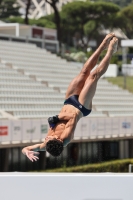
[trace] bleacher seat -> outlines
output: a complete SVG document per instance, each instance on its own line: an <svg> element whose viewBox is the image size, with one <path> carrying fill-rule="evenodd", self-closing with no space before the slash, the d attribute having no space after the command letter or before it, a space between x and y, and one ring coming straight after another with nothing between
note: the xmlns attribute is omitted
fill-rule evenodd
<svg viewBox="0 0 133 200"><path fill-rule="evenodd" d="M123 110L121 111L109 111L109 116L111 117L115 117L128 116L133 116L133 110L129 111Z"/></svg>
<svg viewBox="0 0 133 200"><path fill-rule="evenodd" d="M70 62L69 62L40 48L33 44L27 44L19 42L4 41L0 40L0 106L0 110L4 111L20 118L39 118L48 117L52 115L57 114L60 110L63 104L66 90L70 82L80 71L82 65ZM93 100L93 109L91 115L92 117L119 116L133 116L133 109L131 109L133 106L133 94L114 85L110 83L104 79L100 79L98 83L96 93ZM0 118L4 117L0 113Z"/></svg>

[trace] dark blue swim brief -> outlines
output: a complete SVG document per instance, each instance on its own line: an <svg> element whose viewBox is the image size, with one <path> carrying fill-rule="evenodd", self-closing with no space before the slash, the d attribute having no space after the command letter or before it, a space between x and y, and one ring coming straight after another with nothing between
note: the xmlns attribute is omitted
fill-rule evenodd
<svg viewBox="0 0 133 200"><path fill-rule="evenodd" d="M83 116L86 116L90 114L91 112L91 110L87 109L82 105L79 103L78 99L79 95L74 95L72 96L71 96L67 99L64 101L64 105L68 104L72 105L80 110L83 114Z"/></svg>

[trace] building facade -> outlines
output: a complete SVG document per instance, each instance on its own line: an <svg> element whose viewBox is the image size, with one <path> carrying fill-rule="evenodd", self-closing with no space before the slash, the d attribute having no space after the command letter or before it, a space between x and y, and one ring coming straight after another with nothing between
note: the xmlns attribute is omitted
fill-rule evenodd
<svg viewBox="0 0 133 200"><path fill-rule="evenodd" d="M31 4L29 12L29 17L32 18L37 19L46 15L48 15L54 12L53 11L53 10L49 3L45 3L47 2L44 0L31 0ZM17 0L18 5L19 3L20 9L20 11L23 15L25 12L27 2L27 0ZM58 10L61 10L62 6L68 3L74 1L72 0L59 0L57 4Z"/></svg>

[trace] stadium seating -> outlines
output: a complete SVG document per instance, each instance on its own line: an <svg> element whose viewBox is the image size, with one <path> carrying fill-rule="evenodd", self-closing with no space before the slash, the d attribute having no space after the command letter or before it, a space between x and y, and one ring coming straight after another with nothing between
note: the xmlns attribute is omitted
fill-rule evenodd
<svg viewBox="0 0 133 200"><path fill-rule="evenodd" d="M33 44L27 44L19 42L15 42L0 40L0 110L8 113L18 118L41 118L48 117L52 115L57 114L60 110L63 104L64 99L66 90L70 82L80 71L82 64L81 65L74 63L68 62L55 55L50 53L43 49L39 48ZM120 89L118 86L113 85L104 79L100 79L97 86L97 90L93 100L93 109L91 115L93 117L103 117L108 116L112 117L117 116L133 116L133 109L131 109L133 106L133 94L132 94L125 90ZM0 112L0 119L4 118Z"/></svg>
<svg viewBox="0 0 133 200"><path fill-rule="evenodd" d="M0 119L4 118L3 117L1 113L0 114Z"/></svg>

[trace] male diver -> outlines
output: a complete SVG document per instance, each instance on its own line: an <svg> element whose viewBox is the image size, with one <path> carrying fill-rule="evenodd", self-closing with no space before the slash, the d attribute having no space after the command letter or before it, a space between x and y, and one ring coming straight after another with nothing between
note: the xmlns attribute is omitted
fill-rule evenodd
<svg viewBox="0 0 133 200"><path fill-rule="evenodd" d="M30 146L28 146L22 149L22 153L28 157L32 162L38 160L38 156L39 152L37 151L42 151L46 150L48 152L53 156L59 156L63 150L64 147L70 143L74 136L74 132L77 124L80 118L87 116L91 113L92 105L92 100L96 91L97 83L100 78L106 71L109 65L112 56L117 50L118 43L118 39L116 38L114 33L109 33L104 39L100 45L97 49L91 56L84 65L79 74L73 79L68 88L66 92L65 101L63 106L59 114L55 116L48 118L48 123L49 121L50 128L45 139L43 143L37 144ZM106 54L98 66L93 70L92 70L96 65L100 55L106 48L107 50Z"/></svg>

